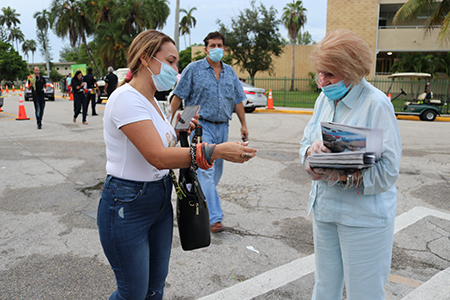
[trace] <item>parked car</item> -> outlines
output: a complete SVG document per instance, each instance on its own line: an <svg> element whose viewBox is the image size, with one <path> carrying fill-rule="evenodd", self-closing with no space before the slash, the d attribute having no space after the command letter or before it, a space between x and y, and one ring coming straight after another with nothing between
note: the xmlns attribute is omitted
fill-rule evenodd
<svg viewBox="0 0 450 300"><path fill-rule="evenodd" d="M118 85L124 80L129 70L129 68L120 68L112 72L118 77ZM106 92L104 88L105 88L105 84L104 77L101 79L96 81L99 87L100 93L100 99L108 99L107 93Z"/></svg>
<svg viewBox="0 0 450 300"><path fill-rule="evenodd" d="M247 97L243 102L244 108L247 113L253 112L258 107L266 107L268 99L266 98L266 94L264 89L255 87L245 82L241 81L241 84ZM174 95L173 96L173 91L168 95L167 99L169 103L171 102ZM184 99L180 105L180 109L183 109L184 105Z"/></svg>
<svg viewBox="0 0 450 300"><path fill-rule="evenodd" d="M55 99L55 97L54 84L53 84L48 76L43 76L46 82L47 89L48 90L43 93L45 94L44 97L49 100L54 101ZM31 84L27 82L25 85L25 101L29 101L32 100L33 96L31 88Z"/></svg>
<svg viewBox="0 0 450 300"><path fill-rule="evenodd" d="M246 112L250 113L254 111L257 107L266 107L268 99L266 98L266 94L264 89L255 87L254 86L247 83L241 81L241 84L247 97L247 99L243 101L243 104Z"/></svg>

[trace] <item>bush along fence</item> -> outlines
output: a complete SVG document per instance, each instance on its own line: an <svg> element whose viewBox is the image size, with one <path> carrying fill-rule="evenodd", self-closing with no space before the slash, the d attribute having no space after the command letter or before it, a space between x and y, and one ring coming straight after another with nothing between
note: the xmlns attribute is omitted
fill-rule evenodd
<svg viewBox="0 0 450 300"><path fill-rule="evenodd" d="M248 77L245 81L257 87L266 89L266 91L272 90L273 102L274 106L285 107L313 108L316 100L320 93L313 79L309 78L297 78L293 79L287 78L254 78L253 82ZM404 108L405 102L410 102L417 99L419 95L425 91L427 81L415 79L397 79L393 82L389 79L366 79L372 84L382 91L387 94L391 93L391 99L397 98L392 102L396 111L401 112ZM438 106L443 114L448 114L450 110L450 80L431 80L430 87L434 99L442 100L443 105ZM293 90L290 89L293 85Z"/></svg>

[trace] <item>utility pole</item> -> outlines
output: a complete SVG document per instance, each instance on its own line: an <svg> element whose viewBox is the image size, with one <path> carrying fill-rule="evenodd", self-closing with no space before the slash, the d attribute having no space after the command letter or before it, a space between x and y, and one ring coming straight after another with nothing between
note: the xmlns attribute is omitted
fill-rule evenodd
<svg viewBox="0 0 450 300"><path fill-rule="evenodd" d="M179 18L180 4L180 0L176 0L176 4L175 15L174 37L175 45L177 49L178 52L179 50Z"/></svg>

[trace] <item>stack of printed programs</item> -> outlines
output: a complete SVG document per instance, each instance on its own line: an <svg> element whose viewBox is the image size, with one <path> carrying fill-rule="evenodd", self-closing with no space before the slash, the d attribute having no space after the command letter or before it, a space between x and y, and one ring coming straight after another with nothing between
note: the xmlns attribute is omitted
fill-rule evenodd
<svg viewBox="0 0 450 300"><path fill-rule="evenodd" d="M310 155L307 160L312 168L317 168L359 169L370 167L381 157L383 135L383 131L380 129L361 127L339 124L328 122L321 122L323 142L326 147L332 151L332 153L323 153Z"/></svg>

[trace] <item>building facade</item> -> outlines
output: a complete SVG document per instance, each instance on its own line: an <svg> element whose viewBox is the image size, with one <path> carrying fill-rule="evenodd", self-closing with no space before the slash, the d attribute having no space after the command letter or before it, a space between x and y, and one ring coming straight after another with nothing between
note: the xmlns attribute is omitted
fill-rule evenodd
<svg viewBox="0 0 450 300"><path fill-rule="evenodd" d="M76 63L74 62L55 62L51 64L53 64L53 68L56 69L57 72L64 76L69 74L70 72L71 74L71 65L73 65ZM46 64L45 62L43 63L28 63L28 69L32 69L35 66L39 67L42 70L46 70L44 71L48 74L49 73L46 68Z"/></svg>

